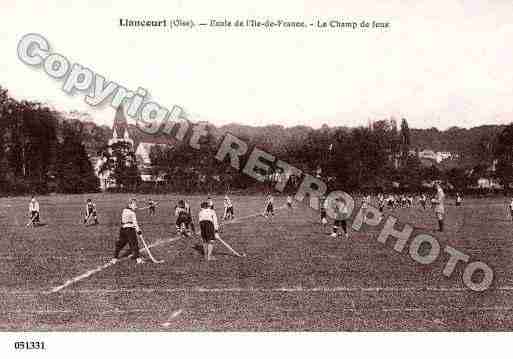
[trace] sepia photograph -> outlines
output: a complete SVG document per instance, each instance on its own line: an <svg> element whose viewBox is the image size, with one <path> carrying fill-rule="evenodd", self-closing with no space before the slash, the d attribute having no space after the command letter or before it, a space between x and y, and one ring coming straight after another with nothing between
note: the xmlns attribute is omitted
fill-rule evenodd
<svg viewBox="0 0 513 359"><path fill-rule="evenodd" d="M482 336L513 329L513 1L376 1L241 1L1 0L0 5L0 348L8 353L85 353L103 345L124 347L124 354L106 350L104 355L142 356L143 348L178 342L205 351L196 356L267 356L271 347L293 348L290 356L332 355L322 340L331 340L335 348L352 340L382 356L389 334L400 344L410 335L423 347L422 333L438 343L455 334L468 335L467 350ZM219 339L227 352L208 351Z"/></svg>

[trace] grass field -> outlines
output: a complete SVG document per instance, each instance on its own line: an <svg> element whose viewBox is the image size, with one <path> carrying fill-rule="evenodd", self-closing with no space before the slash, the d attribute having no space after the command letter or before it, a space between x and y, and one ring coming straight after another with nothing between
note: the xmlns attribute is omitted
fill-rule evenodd
<svg viewBox="0 0 513 359"><path fill-rule="evenodd" d="M393 243L381 244L376 239L379 228L353 233L351 240L334 240L318 223L318 214L300 204L292 213L281 207L271 221L255 214L262 211L263 197L232 197L239 220L225 226L222 235L234 248L247 253L247 258L234 257L219 244L214 251L218 261L205 262L196 246L198 238L180 238L175 234L173 208L177 200L175 196L152 196L160 202L156 217L149 217L147 211L140 211L138 217L155 258L166 260L163 264L148 263L137 266L131 259L109 265L119 228L119 217L129 195L92 195L98 207L100 226L80 225L80 213L88 196L49 196L40 198L43 227L26 228L28 198L5 198L0 201L0 330L168 330L172 331L237 330L259 331L282 330L318 331L365 330L513 330L512 225L506 214L503 199L467 200L463 207L447 206L446 233L436 235L442 245L448 244L493 267L496 276L491 288L479 294L470 290L461 283L462 266L448 279L441 274L447 259L444 254L431 265L419 265L410 258L407 251L401 254L392 249ZM416 209L399 209L391 211L403 221L429 233L437 226L433 212ZM187 197L195 210L203 197ZM216 199L217 213L221 216L222 196ZM141 207L148 196L137 195ZM284 204L284 198L277 198L277 208Z"/></svg>

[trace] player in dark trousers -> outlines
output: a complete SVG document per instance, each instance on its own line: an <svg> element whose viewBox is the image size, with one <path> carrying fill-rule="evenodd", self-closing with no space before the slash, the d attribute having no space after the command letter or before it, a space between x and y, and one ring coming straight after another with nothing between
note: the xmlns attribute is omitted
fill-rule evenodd
<svg viewBox="0 0 513 359"><path fill-rule="evenodd" d="M328 223L326 206L326 198L325 196L321 196L319 199L320 215L320 222L325 228Z"/></svg>
<svg viewBox="0 0 513 359"><path fill-rule="evenodd" d="M27 226L32 226L39 225L40 223L40 207L38 202L34 196L33 196L29 204L29 215L30 219L28 224L27 222Z"/></svg>
<svg viewBox="0 0 513 359"><path fill-rule="evenodd" d="M86 216L84 219L84 224L85 224L90 220L88 219L93 218L95 226L99 224L97 216L96 206L92 200L90 199L88 199L86 203Z"/></svg>
<svg viewBox="0 0 513 359"><path fill-rule="evenodd" d="M233 220L234 218L234 210L233 205L228 195L225 195L224 200L224 211L223 220L227 221L228 220Z"/></svg>
<svg viewBox="0 0 513 359"><path fill-rule="evenodd" d="M331 236L336 238L337 236L342 235L341 228L346 239L349 239L348 228L347 224L348 214L348 209L346 203L340 198L336 198L336 199L333 205L333 210L335 214L335 217L333 229Z"/></svg>
<svg viewBox="0 0 513 359"><path fill-rule="evenodd" d="M460 194L458 193L456 193L456 200L455 205L457 206L461 206L462 204L463 199L462 198Z"/></svg>
<svg viewBox="0 0 513 359"><path fill-rule="evenodd" d="M208 202L203 202L201 205L201 209L198 215L198 219L199 223L201 236L203 243L203 248L206 261L215 260L212 254L214 242L218 233L219 228L218 223L217 216L214 210L210 208Z"/></svg>
<svg viewBox="0 0 513 359"><path fill-rule="evenodd" d="M266 199L264 217L268 218L270 216L274 216L274 197L271 195L273 194L269 194Z"/></svg>
<svg viewBox="0 0 513 359"><path fill-rule="evenodd" d="M188 220L190 216L186 207L185 202L184 200L179 200L178 204L175 208L175 216L177 217L176 222L176 229L177 233L179 233L183 235L187 235L186 229L188 224L189 220Z"/></svg>
<svg viewBox="0 0 513 359"><path fill-rule="evenodd" d="M191 209L189 204L185 199L184 201L185 210L187 215L187 216L185 224L186 229L190 231L190 233L194 234L195 233L195 229L194 222L192 216Z"/></svg>
<svg viewBox="0 0 513 359"><path fill-rule="evenodd" d="M445 194L440 184L438 182L436 185L436 189L437 193L435 198L432 199L432 206L434 207L434 211L437 217L439 226L439 231L442 232L444 231L445 205L444 207Z"/></svg>
<svg viewBox="0 0 513 359"><path fill-rule="evenodd" d="M154 201L150 198L148 202L149 216L155 216L156 214L156 208L157 202Z"/></svg>
<svg viewBox="0 0 513 359"><path fill-rule="evenodd" d="M121 226L119 234L119 238L115 246L114 258L111 261L114 265L117 261L121 250L128 244L132 255L132 259L135 259L137 264L141 264L145 262L143 260L140 256L137 236L143 234L137 222L136 213L137 205L135 199L129 200L129 202L127 207L123 209L121 216Z"/></svg>
<svg viewBox="0 0 513 359"><path fill-rule="evenodd" d="M427 198L425 194L422 194L420 198L420 203L423 209L425 210L426 208Z"/></svg>

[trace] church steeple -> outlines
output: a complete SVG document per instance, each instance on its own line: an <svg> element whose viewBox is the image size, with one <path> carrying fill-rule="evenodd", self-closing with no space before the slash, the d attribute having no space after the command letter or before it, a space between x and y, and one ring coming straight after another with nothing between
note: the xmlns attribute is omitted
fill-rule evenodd
<svg viewBox="0 0 513 359"><path fill-rule="evenodd" d="M115 117L113 125L113 131L111 140L109 140L109 145L113 145L111 144L122 141L127 142L133 145L134 143L130 136L128 124L125 116L124 111L123 105L120 105L116 111Z"/></svg>

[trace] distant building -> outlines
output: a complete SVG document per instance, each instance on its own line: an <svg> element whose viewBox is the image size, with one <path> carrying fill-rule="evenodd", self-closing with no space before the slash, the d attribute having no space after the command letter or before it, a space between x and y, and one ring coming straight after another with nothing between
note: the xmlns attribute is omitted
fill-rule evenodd
<svg viewBox="0 0 513 359"><path fill-rule="evenodd" d="M431 150L426 149L424 150L419 152L419 158L422 159L427 159L435 161L437 160L437 156L435 152Z"/></svg>
<svg viewBox="0 0 513 359"><path fill-rule="evenodd" d="M493 179L489 178L482 177L477 180L477 188L486 189L502 189L503 187L499 182Z"/></svg>
<svg viewBox="0 0 513 359"><path fill-rule="evenodd" d="M424 150L419 152L418 157L419 155L419 159L422 159L431 160L437 163L441 163L441 162L449 159L456 158L451 152L444 151L440 151L436 152L432 150L428 149L424 149Z"/></svg>
<svg viewBox="0 0 513 359"><path fill-rule="evenodd" d="M156 174L151 165L150 153L153 146L169 146L169 143L162 143L137 141L136 137L133 132L137 130L130 127L126 119L123 106L119 106L117 110L113 124L112 135L108 142L109 147L117 143L124 142L129 144L134 150L142 182L160 182L164 181L164 175L161 173ZM100 180L100 186L103 191L110 188L116 187L116 183L111 179L109 171L101 171L101 168L105 162L105 158L97 157L91 158L96 174ZM153 138L146 138L152 141Z"/></svg>

